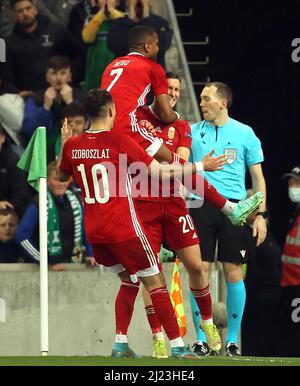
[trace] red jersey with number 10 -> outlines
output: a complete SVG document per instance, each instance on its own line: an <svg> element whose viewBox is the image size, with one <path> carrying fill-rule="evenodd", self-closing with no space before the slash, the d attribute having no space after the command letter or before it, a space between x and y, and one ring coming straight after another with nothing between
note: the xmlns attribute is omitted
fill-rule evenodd
<svg viewBox="0 0 300 386"><path fill-rule="evenodd" d="M133 205L130 180L128 173L128 165L134 162L142 162L145 169L153 159L132 139L125 135L121 135L106 131L97 132L93 131L87 131L79 136L70 138L64 145L60 170L67 175L73 175L80 188L84 205L85 221L85 228L89 242L94 243L113 243L120 242L141 236L144 232ZM119 159L120 153L123 158Z"/></svg>
<svg viewBox="0 0 300 386"><path fill-rule="evenodd" d="M165 71L162 66L138 53L131 53L126 56L117 58L107 66L103 74L102 79L101 88L110 92L113 98L116 108L116 117L113 129L114 132L131 135L134 132L138 131L137 120L135 114L137 108L141 106L145 105L147 95L151 89L155 97L161 94L168 94L168 86Z"/></svg>

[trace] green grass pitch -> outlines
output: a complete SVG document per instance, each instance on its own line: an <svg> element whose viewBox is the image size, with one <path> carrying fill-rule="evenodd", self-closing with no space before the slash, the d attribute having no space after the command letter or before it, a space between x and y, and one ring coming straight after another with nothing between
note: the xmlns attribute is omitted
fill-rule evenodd
<svg viewBox="0 0 300 386"><path fill-rule="evenodd" d="M300 366L300 358L282 358L242 357L238 358L218 357L209 357L201 358L198 360L185 360L165 359L159 360L146 357L139 359L120 359L108 357L92 356L63 356L48 356L44 357L0 357L0 366L166 366L170 367L177 366Z"/></svg>

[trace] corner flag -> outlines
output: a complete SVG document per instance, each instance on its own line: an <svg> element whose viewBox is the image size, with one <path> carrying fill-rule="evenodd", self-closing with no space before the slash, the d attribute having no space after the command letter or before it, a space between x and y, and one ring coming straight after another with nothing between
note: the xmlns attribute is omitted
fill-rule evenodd
<svg viewBox="0 0 300 386"><path fill-rule="evenodd" d="M179 260L177 257L175 261L172 277L172 280L170 292L171 301L176 315L181 337L183 337L186 333L186 326L187 326L185 313L184 309L182 291L180 278L179 271Z"/></svg>
<svg viewBox="0 0 300 386"><path fill-rule="evenodd" d="M31 139L19 161L17 165L19 168L28 171L28 183L35 189L39 192L39 179L48 177L47 176L46 147L46 127L38 127L35 131Z"/></svg>
<svg viewBox="0 0 300 386"><path fill-rule="evenodd" d="M30 185L39 192L39 228L40 262L40 331L41 337L40 341L41 347L41 355L47 355L49 350L49 338L48 333L49 329L48 310L48 257L47 234L47 172L46 149L46 127L38 127L35 131L30 141L17 165L20 168L28 172L28 176L27 180Z"/></svg>

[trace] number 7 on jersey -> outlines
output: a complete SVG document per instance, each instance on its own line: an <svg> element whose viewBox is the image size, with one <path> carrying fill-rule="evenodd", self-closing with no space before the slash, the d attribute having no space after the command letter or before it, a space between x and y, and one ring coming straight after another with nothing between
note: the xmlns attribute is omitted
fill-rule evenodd
<svg viewBox="0 0 300 386"><path fill-rule="evenodd" d="M116 68L118 69L114 69L110 72L110 76L114 76L115 75L114 79L112 81L107 88L108 93L114 85L118 80L122 74L122 73L124 69L122 68Z"/></svg>

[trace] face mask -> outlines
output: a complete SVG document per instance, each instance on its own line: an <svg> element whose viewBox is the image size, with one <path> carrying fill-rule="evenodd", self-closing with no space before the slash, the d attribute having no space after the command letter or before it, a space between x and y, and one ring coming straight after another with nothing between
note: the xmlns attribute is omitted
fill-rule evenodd
<svg viewBox="0 0 300 386"><path fill-rule="evenodd" d="M300 203L300 187L290 187L288 190L289 197L292 202L296 203Z"/></svg>

